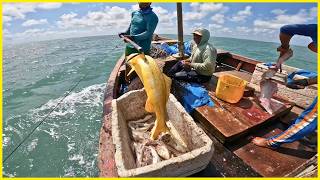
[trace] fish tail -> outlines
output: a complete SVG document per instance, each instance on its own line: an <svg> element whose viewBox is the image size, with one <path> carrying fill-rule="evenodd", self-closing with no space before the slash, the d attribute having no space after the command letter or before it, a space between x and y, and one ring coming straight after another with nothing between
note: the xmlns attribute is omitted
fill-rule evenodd
<svg viewBox="0 0 320 180"><path fill-rule="evenodd" d="M165 119L159 119L164 117L157 118L160 116L155 116L157 117L155 123L155 124L152 130L151 131L151 138L152 140L156 140L160 134L160 133L165 132L169 132L169 130L166 124L166 123Z"/></svg>

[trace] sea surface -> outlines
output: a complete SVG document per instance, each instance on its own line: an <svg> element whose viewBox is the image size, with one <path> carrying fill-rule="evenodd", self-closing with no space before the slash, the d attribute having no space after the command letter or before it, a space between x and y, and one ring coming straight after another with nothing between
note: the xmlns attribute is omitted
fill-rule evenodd
<svg viewBox="0 0 320 180"><path fill-rule="evenodd" d="M35 42L14 45L4 42L3 59L3 132L2 136L3 158L7 157L13 150L31 131L42 119L47 118L10 157L3 165L2 171L4 176L13 177L25 177L29 176L40 177L71 177L75 176L86 177L94 177L99 175L97 164L99 133L102 122L102 109L103 95L107 80L116 62L124 51L124 44L117 36L97 36L95 37L87 37ZM276 60L278 55L276 48L280 44L239 39L216 37L210 40L215 47L265 62L271 62ZM315 71L317 70L316 54L301 46L293 46L294 56L286 64L300 68ZM73 90L52 113L48 114L74 86ZM166 37L177 38L173 34ZM185 40L189 40L192 36L186 36Z"/></svg>

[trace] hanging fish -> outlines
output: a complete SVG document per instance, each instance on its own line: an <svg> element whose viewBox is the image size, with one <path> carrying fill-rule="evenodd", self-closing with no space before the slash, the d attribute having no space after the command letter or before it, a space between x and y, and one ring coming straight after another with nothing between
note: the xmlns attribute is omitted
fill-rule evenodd
<svg viewBox="0 0 320 180"><path fill-rule="evenodd" d="M155 125L151 131L151 139L156 140L161 132L168 132L169 130L166 125L167 115L166 104L168 100L170 92L171 83L171 79L161 72L160 68L159 68L154 59L149 56L142 54L133 54L128 57L128 63L132 68L128 75L129 75L134 71L136 72L143 84L148 98L145 105L145 110L148 112L153 112L156 114L156 118Z"/></svg>
<svg viewBox="0 0 320 180"><path fill-rule="evenodd" d="M261 90L260 98L259 98L261 106L270 114L273 114L274 111L272 107L272 103L271 99L273 95L277 92L278 88L277 87L277 83L274 82L270 79L263 79L260 83L260 92Z"/></svg>

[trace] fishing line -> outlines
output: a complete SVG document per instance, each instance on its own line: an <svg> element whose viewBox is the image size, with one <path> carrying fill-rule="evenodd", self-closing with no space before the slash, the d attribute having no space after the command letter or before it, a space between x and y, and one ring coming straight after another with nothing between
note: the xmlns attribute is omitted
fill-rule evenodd
<svg viewBox="0 0 320 180"><path fill-rule="evenodd" d="M49 116L63 101L67 96L69 96L72 91L78 86L80 82L86 78L88 76L89 72L83 76L72 88L67 91L68 92L58 103L43 119L39 122L25 138L19 143L9 155L4 158L3 163L4 164L16 151L28 138L32 135L35 131ZM118 45L117 43L116 46L111 50L114 50L120 46L120 41Z"/></svg>
<svg viewBox="0 0 320 180"><path fill-rule="evenodd" d="M79 84L82 80L83 80L88 76L89 72L79 80L72 88L67 91L68 92L58 103L38 124L38 125L33 128L33 129L16 147L3 161L4 164L10 156L11 157L14 153L34 132L47 118L63 101Z"/></svg>

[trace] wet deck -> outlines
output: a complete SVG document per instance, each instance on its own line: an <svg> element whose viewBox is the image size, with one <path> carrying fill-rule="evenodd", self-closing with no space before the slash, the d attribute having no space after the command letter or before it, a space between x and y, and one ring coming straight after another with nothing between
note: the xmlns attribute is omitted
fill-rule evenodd
<svg viewBox="0 0 320 180"><path fill-rule="evenodd" d="M261 175L265 177L283 177L292 173L301 166L306 163L310 159L317 153L316 146L311 146L311 144L305 140L296 141L292 143L286 144L275 150L270 149L257 146L251 143L249 138L245 139L241 139L241 143L235 144L229 146L230 150ZM260 130L255 132L254 136L269 137L278 134L287 128L279 123L277 123L262 130Z"/></svg>
<svg viewBox="0 0 320 180"><path fill-rule="evenodd" d="M234 104L230 104L219 99L215 97L214 93L211 92L210 95L213 100L215 104L211 109L211 107L203 106L196 109L195 116L201 123L205 124L209 131L215 136L222 142L226 142L238 139L241 136L248 133L253 130L258 128L262 125L266 123L276 119L288 113L293 106L290 104L284 103L284 106L275 114L271 115L264 110L258 105L256 97L249 97L241 99L238 103Z"/></svg>
<svg viewBox="0 0 320 180"><path fill-rule="evenodd" d="M285 129L288 124L303 110L294 106L287 116L280 117L278 121L272 124L263 125L257 129L253 129L246 135L240 135L239 138L229 143L222 144L212 133L208 132L208 128L204 125L199 123L197 124L205 130L209 137L213 140L215 147L214 155L206 169L194 175L202 177L211 176L240 177L275 176L294 176L307 167L306 165L313 159L318 159L314 156L316 153L316 145L310 146L311 142L302 141L296 142L285 146L276 151L255 146L250 141L251 136L268 136L279 132ZM117 177L117 173L114 161L114 147L112 143L112 137L110 119L110 101L117 96L117 83L121 70L121 62L119 61L110 76L105 94L104 111L104 121L100 136L99 168L101 173L100 176L105 177ZM248 70L252 73L254 69L245 65L242 61L238 61L231 66L240 70ZM223 57L221 62L230 61L234 58L241 58L236 55L221 51L219 54ZM251 78L251 74L234 71L234 75L241 76L249 82ZM163 68L164 72L173 65L175 61L170 59L165 64ZM207 88L213 90L215 85L207 83ZM229 66L221 70L232 70Z"/></svg>
<svg viewBox="0 0 320 180"><path fill-rule="evenodd" d="M317 153L316 146L311 143L304 140L285 145L277 150L273 150L256 146L250 142L253 136L269 137L279 133L286 129L289 123L300 114L302 110L285 100L274 97L279 101L284 103L285 107L281 109L274 115L269 114L259 106L255 97L246 97L236 104L230 104L218 99L214 96L214 92L217 78L213 77L210 83L205 85L212 99L215 103L214 107L205 106L197 108L193 115L194 119L200 121L199 125L203 128L215 143L215 151L213 156L211 162L206 169L195 175L200 176L215 176L217 175L231 177L238 176L252 176L275 177L292 176L296 171L309 162L312 157ZM246 73L236 72L232 72L233 75L242 76L249 81L249 77ZM223 74L219 72L218 76Z"/></svg>

